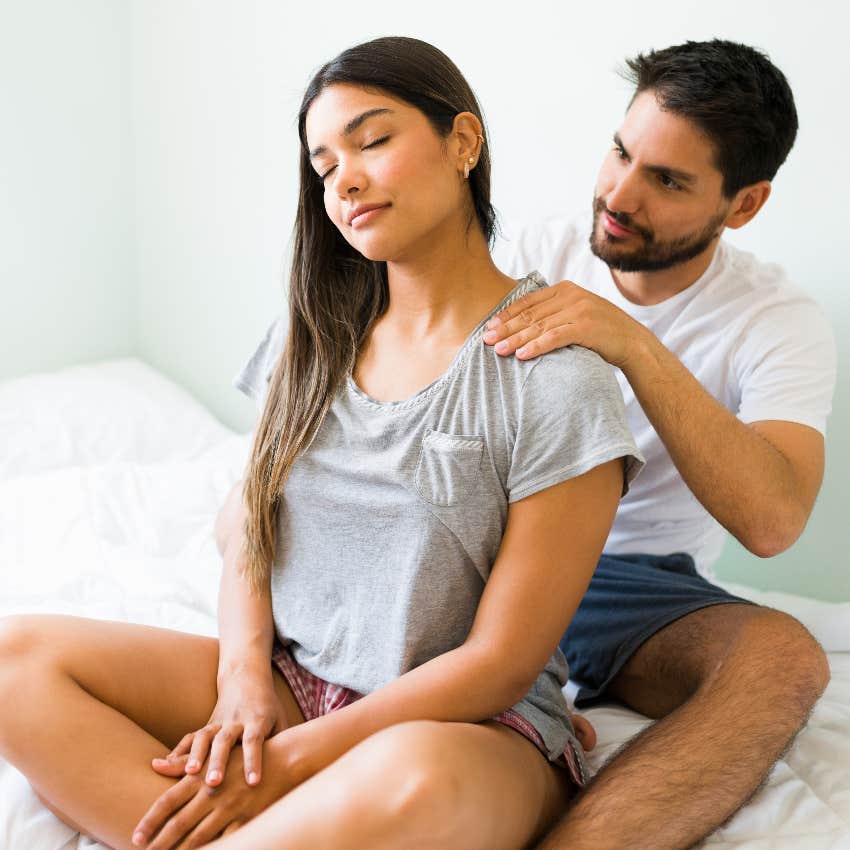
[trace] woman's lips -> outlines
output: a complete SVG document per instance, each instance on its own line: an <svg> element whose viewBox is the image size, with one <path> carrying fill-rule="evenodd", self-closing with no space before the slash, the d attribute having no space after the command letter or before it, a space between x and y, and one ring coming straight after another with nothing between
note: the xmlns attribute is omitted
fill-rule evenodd
<svg viewBox="0 0 850 850"><path fill-rule="evenodd" d="M612 235L618 237L626 237L636 235L635 232L624 227L617 222L607 213L603 213L603 223L606 230Z"/></svg>
<svg viewBox="0 0 850 850"><path fill-rule="evenodd" d="M366 225L377 215L382 211L386 209L390 205L386 205L362 212L351 220L350 226L355 229Z"/></svg>

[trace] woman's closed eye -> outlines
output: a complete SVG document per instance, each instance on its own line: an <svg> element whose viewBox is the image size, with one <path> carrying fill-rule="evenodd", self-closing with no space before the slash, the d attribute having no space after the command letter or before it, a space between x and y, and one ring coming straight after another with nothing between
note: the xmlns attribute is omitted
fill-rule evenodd
<svg viewBox="0 0 850 850"><path fill-rule="evenodd" d="M364 145L360 150L365 150L377 147L389 141L391 137L388 135L379 138L371 142ZM319 176L322 181L323 181L335 170L336 166L333 166Z"/></svg>

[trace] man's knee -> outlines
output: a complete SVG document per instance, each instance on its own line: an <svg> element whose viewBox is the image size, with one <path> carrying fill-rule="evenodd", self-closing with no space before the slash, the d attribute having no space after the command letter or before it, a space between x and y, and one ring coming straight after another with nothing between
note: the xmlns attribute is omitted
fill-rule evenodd
<svg viewBox="0 0 850 850"><path fill-rule="evenodd" d="M828 659L821 646L805 626L789 614L773 609L759 606L743 619L729 647L726 662L750 681L755 677L769 685L765 690L766 694L778 688L794 701L801 713L807 713L826 688L830 678ZM704 684L709 685L721 671L720 664Z"/></svg>
<svg viewBox="0 0 850 850"><path fill-rule="evenodd" d="M810 709L829 681L829 667L823 650L805 627L790 615L762 606L732 603L705 607L678 619L651 637L630 659L609 687L610 694L650 717L661 717L676 709L697 694L710 694L720 685L767 697L779 690L800 705L799 713Z"/></svg>

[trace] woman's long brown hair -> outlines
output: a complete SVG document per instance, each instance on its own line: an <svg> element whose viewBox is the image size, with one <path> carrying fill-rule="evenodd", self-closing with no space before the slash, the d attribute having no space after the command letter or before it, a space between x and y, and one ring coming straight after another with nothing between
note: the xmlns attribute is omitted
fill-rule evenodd
<svg viewBox="0 0 850 850"><path fill-rule="evenodd" d="M308 85L299 111L300 161L300 186L290 278L288 337L270 381L268 396L256 430L242 496L247 507L245 569L252 588L257 592L267 585L277 546L277 515L285 482L295 459L312 443L344 378L352 371L358 354L375 322L388 308L389 296L386 263L368 260L348 244L324 211L323 187L310 162L305 126L309 106L329 84L348 83L386 92L421 110L441 137L449 136L456 114L469 111L484 120L476 98L461 73L446 55L426 42L406 37L384 37L350 48L322 67ZM495 233L495 212L490 202L490 159L486 140L475 169L470 174L471 208L469 226L477 223L490 244Z"/></svg>

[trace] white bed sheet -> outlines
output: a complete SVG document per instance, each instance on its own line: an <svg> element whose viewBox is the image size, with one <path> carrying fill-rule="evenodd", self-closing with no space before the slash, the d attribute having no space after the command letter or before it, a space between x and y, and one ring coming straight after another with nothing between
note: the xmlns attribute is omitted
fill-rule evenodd
<svg viewBox="0 0 850 850"><path fill-rule="evenodd" d="M130 621L210 635L216 634L215 607L220 560L213 539L213 520L226 494L245 466L248 438L225 429L184 391L141 362L130 358L0 383L0 615L24 612L52 612ZM725 827L703 843L713 850L850 850L850 603L827 603L788 594L766 593L736 585L732 591L794 614L812 630L828 651L833 678L804 731L772 773L766 787ZM0 847L4 850L77 850L102 847L75 833L41 806L21 774L0 760ZM586 712L598 732L598 745L589 756L594 769L649 721L627 709L604 705Z"/></svg>

